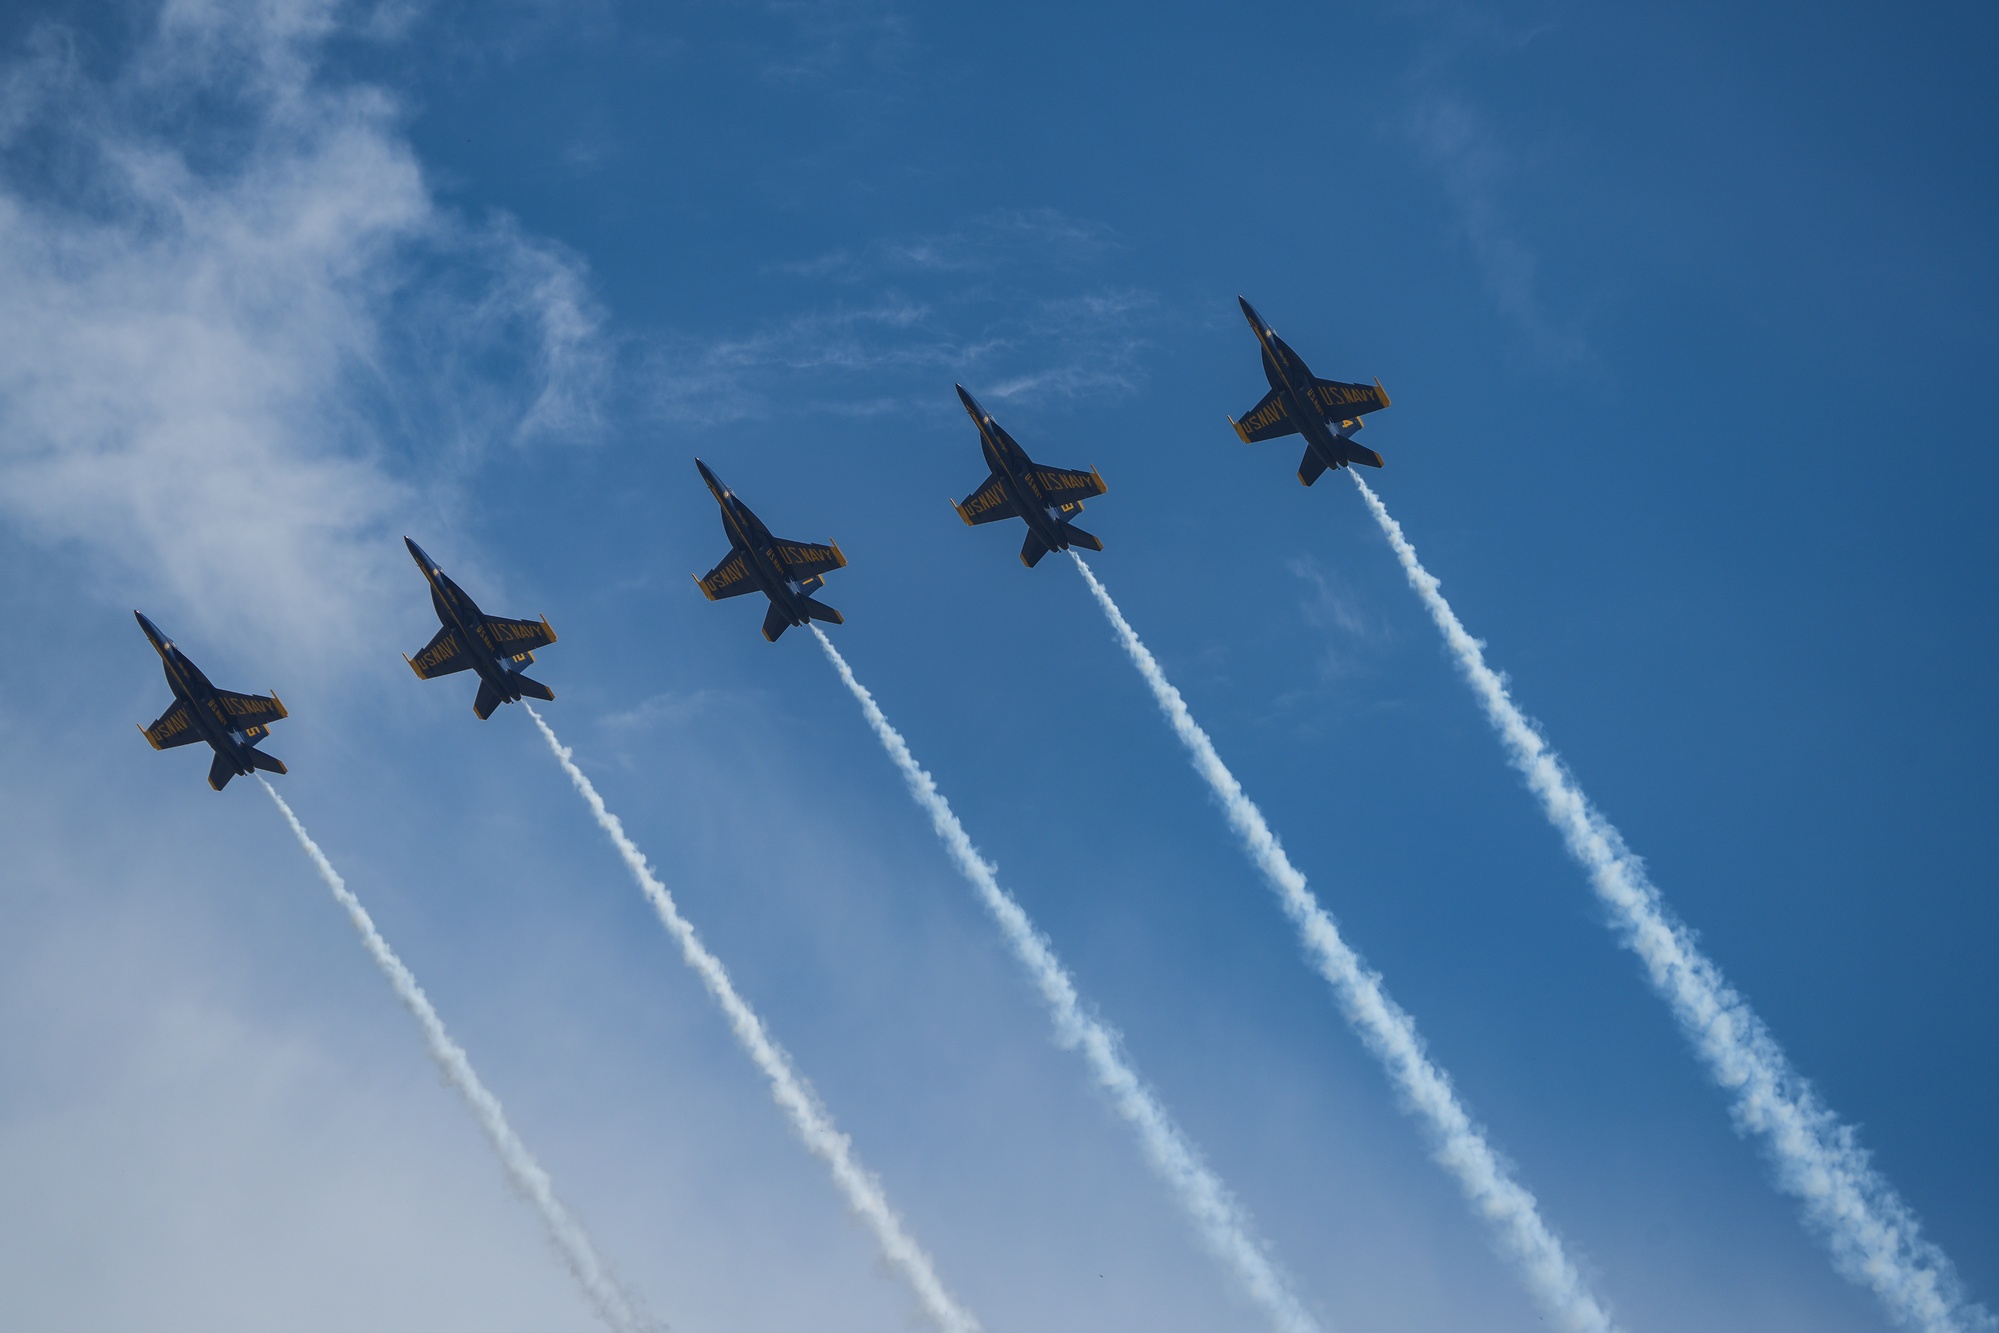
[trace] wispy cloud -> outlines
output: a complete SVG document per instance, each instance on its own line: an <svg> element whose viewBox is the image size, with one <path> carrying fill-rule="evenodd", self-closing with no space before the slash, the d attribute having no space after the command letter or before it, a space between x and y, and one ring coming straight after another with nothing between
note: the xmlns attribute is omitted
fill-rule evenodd
<svg viewBox="0 0 1999 1333"><path fill-rule="evenodd" d="M973 292L923 301L891 290L864 304L836 303L783 318L747 332L706 339L685 334L656 343L648 361L653 410L664 419L702 425L796 413L866 416L900 413L919 403L948 407L929 381L946 376L975 384L983 396L1002 401L1039 401L1099 391L1133 392L1144 383L1145 325L1158 302L1143 290L1103 290L1074 296L1013 298ZM927 377L921 389L910 381L911 371Z"/></svg>
<svg viewBox="0 0 1999 1333"><path fill-rule="evenodd" d="M1108 225L1072 217L1052 208L996 210L941 233L880 238L859 249L837 249L809 260L774 264L771 270L803 277L855 282L873 278L935 273L976 275L1021 268L1074 269L1093 263L1120 247Z"/></svg>
<svg viewBox="0 0 1999 1333"><path fill-rule="evenodd" d="M1588 357L1588 347L1579 320L1552 312L1542 290L1540 257L1523 236L1523 228L1503 203L1508 185L1517 173L1516 156L1490 118L1464 90L1453 66L1470 52L1491 51L1513 54L1534 41L1543 29L1510 27L1485 11L1446 4L1433 19L1440 34L1410 71L1411 98L1392 131L1410 143L1439 180L1452 211L1455 233L1468 250L1497 309L1525 335L1534 358L1556 366L1568 366Z"/></svg>
<svg viewBox="0 0 1999 1333"><path fill-rule="evenodd" d="M181 0L166 7L125 66L103 77L83 73L62 30L44 27L0 74L0 287L9 293L9 318L0 329L0 510L43 540L72 545L104 565L114 586L207 631L247 634L300 666L352 653L395 554L390 530L412 507L430 455L468 456L492 441L543 439L589 431L603 377L593 310L577 263L500 221L474 226L437 208L383 90L328 80L317 60L342 10L320 0Z"/></svg>
<svg viewBox="0 0 1999 1333"><path fill-rule="evenodd" d="M1368 609L1352 582L1340 571L1327 568L1310 555L1289 558L1286 568L1305 585L1299 608L1305 622L1322 634L1323 642L1319 663L1320 676L1326 683L1346 679L1362 671L1365 662L1390 641L1393 633L1386 619Z"/></svg>

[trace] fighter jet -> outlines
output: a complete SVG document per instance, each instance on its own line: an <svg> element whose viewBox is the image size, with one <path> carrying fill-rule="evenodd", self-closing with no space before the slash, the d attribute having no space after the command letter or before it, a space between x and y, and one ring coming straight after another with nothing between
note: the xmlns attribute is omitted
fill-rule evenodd
<svg viewBox="0 0 1999 1333"><path fill-rule="evenodd" d="M157 721L140 729L156 751L205 740L215 752L207 782L219 793L235 775L248 775L259 769L278 774L288 772L283 762L257 749L255 743L267 736L269 723L289 715L276 696L245 695L218 689L145 615L135 611L138 623L158 653L175 702Z"/></svg>
<svg viewBox="0 0 1999 1333"><path fill-rule="evenodd" d="M723 529L732 546L724 558L708 575L695 577L705 596L712 601L761 590L771 601L761 630L766 640L775 643L787 628L817 620L835 624L845 623L840 612L816 600L809 594L823 587L823 575L848 563L836 544L822 545L774 538L766 526L697 458L696 465L720 507Z"/></svg>
<svg viewBox="0 0 1999 1333"><path fill-rule="evenodd" d="M1082 511L1084 498L1106 494L1107 487L1094 468L1086 472L1042 466L1031 461L1021 447L961 385L956 392L978 428L982 451L992 473L984 483L962 502L951 502L967 526L1017 517L1025 520L1028 530L1019 559L1030 569L1050 550L1068 550L1072 545L1095 551L1103 550L1100 539L1074 525L1070 517Z"/></svg>
<svg viewBox="0 0 1999 1333"><path fill-rule="evenodd" d="M528 698L553 701L552 689L521 674L521 669L534 661L533 649L555 643L557 636L544 617L532 622L485 615L476 604L412 539L405 538L407 548L429 582L433 606L443 627L413 659L404 655L417 677L427 680L469 669L475 671L481 680L472 709L478 718L485 721L501 703Z"/></svg>
<svg viewBox="0 0 1999 1333"><path fill-rule="evenodd" d="M1325 471L1356 463L1378 468L1384 466L1381 456L1350 438L1363 426L1362 415L1391 405L1378 380L1372 385L1351 384L1315 378L1294 351L1282 341L1247 301L1239 297L1240 305L1259 341L1270 392L1240 420L1229 419L1244 443L1253 443L1302 432L1308 445L1297 476L1309 488Z"/></svg>

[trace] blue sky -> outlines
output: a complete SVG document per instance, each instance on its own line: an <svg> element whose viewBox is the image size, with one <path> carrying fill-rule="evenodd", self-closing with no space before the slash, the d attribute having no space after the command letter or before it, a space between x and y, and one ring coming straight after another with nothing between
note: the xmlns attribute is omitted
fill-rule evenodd
<svg viewBox="0 0 1999 1333"><path fill-rule="evenodd" d="M589 1328L592 1319L281 824L253 786L211 794L190 751L155 756L133 733L167 698L129 609L143 606L224 686L283 694L284 791L399 949L625 1280L675 1329L902 1326L913 1307L803 1151L517 708L477 724L462 679L419 686L399 661L435 628L405 531L496 614L549 616L551 719L874 1169L952 1287L990 1328L1263 1328L1193 1237L1067 1051L811 641L763 642L749 601L709 605L691 584L725 549L698 453L781 535L841 543L836 640L1329 1328L1530 1330L1542 1325L1333 1007L1071 570L1019 568L1017 531L963 528L945 506L983 476L959 380L1040 460L1102 470L1095 567L1627 1329L1876 1330L1887 1323L1800 1227L1504 758L1350 486L1298 487L1294 442L1244 447L1227 427L1264 389L1234 297L1246 294L1322 376L1384 382L1395 402L1366 432L1389 466L1371 481L1584 784L1987 1304L1999 1299L1999 983L1995 983L1994 465L1985 400L1995 339L1995 28L1985 7L1411 6L384 5L209 1L158 8L20 4L0 17L0 597L13 632L1 702L0 1287L17 1323L43 1329Z"/></svg>

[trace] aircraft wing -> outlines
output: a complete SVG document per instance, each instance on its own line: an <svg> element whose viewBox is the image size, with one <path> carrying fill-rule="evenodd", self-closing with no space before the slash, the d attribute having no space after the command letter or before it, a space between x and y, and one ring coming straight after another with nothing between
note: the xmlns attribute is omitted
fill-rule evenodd
<svg viewBox="0 0 1999 1333"><path fill-rule="evenodd" d="M746 553L740 548L732 548L723 561L706 575L698 577L697 581L705 595L711 601L740 595L757 590L758 585L750 576Z"/></svg>
<svg viewBox="0 0 1999 1333"><path fill-rule="evenodd" d="M968 525L978 525L1019 516L1013 503L1006 493L1002 478L994 473L974 492L962 502L953 502L962 520Z"/></svg>
<svg viewBox="0 0 1999 1333"><path fill-rule="evenodd" d="M498 653L519 659L536 648L556 642L556 634L544 619L530 621L491 616L486 616L483 623L487 636Z"/></svg>
<svg viewBox="0 0 1999 1333"><path fill-rule="evenodd" d="M1389 407L1389 399L1379 384L1351 384L1315 378L1308 392L1314 404L1329 421L1336 422L1346 419L1355 419L1367 413Z"/></svg>
<svg viewBox="0 0 1999 1333"><path fill-rule="evenodd" d="M1239 420L1231 419L1238 435L1246 443L1254 443L1281 437L1296 432L1297 426L1290 420L1280 390L1273 389Z"/></svg>
<svg viewBox="0 0 1999 1333"><path fill-rule="evenodd" d="M246 695L224 690L216 690L213 697L231 729L248 732L288 715L281 702L273 696Z"/></svg>
<svg viewBox="0 0 1999 1333"><path fill-rule="evenodd" d="M794 576L802 580L846 566L847 561L836 545L826 545L774 539L773 546L777 556Z"/></svg>
<svg viewBox="0 0 1999 1333"><path fill-rule="evenodd" d="M406 658L417 675L422 679L431 679L469 669L474 664L464 651L456 628L448 626L440 629L423 649L413 658Z"/></svg>
<svg viewBox="0 0 1999 1333"><path fill-rule="evenodd" d="M1071 505L1079 506L1082 500L1104 494L1108 489L1095 470L1084 471L1036 466L1030 474L1042 496L1051 503L1066 509Z"/></svg>
<svg viewBox="0 0 1999 1333"><path fill-rule="evenodd" d="M142 730L150 744L157 750L177 747L199 741L203 738L194 726L186 700L178 700L155 722Z"/></svg>

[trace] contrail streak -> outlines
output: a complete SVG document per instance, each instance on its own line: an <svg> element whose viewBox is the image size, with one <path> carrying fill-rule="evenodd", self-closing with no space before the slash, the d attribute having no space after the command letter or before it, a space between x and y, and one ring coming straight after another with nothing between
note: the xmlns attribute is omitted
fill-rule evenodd
<svg viewBox="0 0 1999 1333"><path fill-rule="evenodd" d="M1511 699L1505 678L1485 664L1482 643L1467 632L1395 520L1358 474L1352 478L1447 643L1508 753L1607 908L1624 944L1642 959L1652 984L1672 1009L1712 1076L1733 1098L1732 1114L1739 1130L1761 1136L1777 1169L1778 1186L1801 1201L1808 1224L1823 1234L1841 1275L1872 1289L1895 1321L1928 1333L1964 1333L1998 1327L1989 1311L1969 1300L1947 1255L1922 1235L1917 1218L1884 1177L1872 1168L1852 1126L1840 1121L1792 1066L1770 1030L1695 943L1692 933L1674 917L1617 829L1586 799L1573 775Z"/></svg>
<svg viewBox="0 0 1999 1333"><path fill-rule="evenodd" d="M687 962L722 1008L739 1042L769 1080L774 1098L809 1151L825 1162L851 1210L871 1229L884 1256L911 1286L928 1318L944 1333L978 1333L980 1323L948 1293L925 1251L907 1231L889 1203L879 1180L856 1160L849 1137L841 1131L759 1017L739 995L721 961L708 950L613 813L538 712L526 707L560 764L614 846L669 934L677 941Z"/></svg>
<svg viewBox="0 0 1999 1333"><path fill-rule="evenodd" d="M509 1124L500 1103L478 1078L463 1048L453 1040L409 969L391 949L366 911L284 799L261 775L258 779L285 818L312 863L361 936L364 945L388 979L400 999L421 1024L432 1059L466 1101L500 1157L513 1183L537 1208L559 1253L606 1324L619 1333L645 1333L654 1326L620 1289L583 1229L555 1196L550 1178Z"/></svg>
<svg viewBox="0 0 1999 1333"><path fill-rule="evenodd" d="M1317 1327L1267 1253L1248 1216L1224 1183L1207 1168L1197 1151L1128 1062L1117 1033L1087 1011L1069 975L1019 904L998 885L996 867L981 856L928 772L919 766L908 746L819 626L811 625L813 633L907 783L957 867L974 888L1040 990L1054 1018L1058 1040L1065 1048L1079 1048L1119 1113L1136 1132L1149 1163L1167 1183L1205 1241L1282 1333L1316 1333Z"/></svg>
<svg viewBox="0 0 1999 1333"><path fill-rule="evenodd" d="M1516 1264L1531 1295L1565 1333L1606 1333L1615 1327L1539 1214L1535 1198L1517 1182L1457 1097L1447 1075L1428 1059L1412 1017L1385 994L1380 979L1342 938L1335 922L1309 891L1305 878L1290 862L1258 809L1219 757L1207 734L1192 718L1186 704L1086 563L1072 551L1072 558L1177 735L1189 751L1197 772L1207 781L1254 864L1260 869L1299 931L1308 954L1333 987L1347 1019L1385 1067L1398 1091L1436 1138L1436 1159L1457 1181L1475 1213L1490 1225L1501 1252Z"/></svg>

